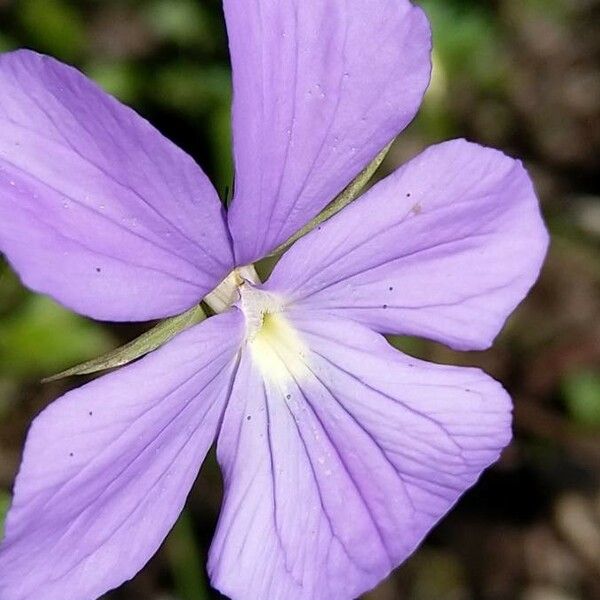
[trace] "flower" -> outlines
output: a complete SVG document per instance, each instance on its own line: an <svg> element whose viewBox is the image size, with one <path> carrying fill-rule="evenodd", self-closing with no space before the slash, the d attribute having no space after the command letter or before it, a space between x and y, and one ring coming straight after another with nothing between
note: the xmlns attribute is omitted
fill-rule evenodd
<svg viewBox="0 0 600 600"><path fill-rule="evenodd" d="M0 248L26 285L85 315L115 321L159 319L180 313L207 297L219 314L185 331L143 359L62 396L36 418L29 433L0 552L0 597L4 600L90 600L132 577L153 555L179 515L203 459L215 439L225 484L224 503L208 562L212 584L233 599L298 600L351 599L374 586L415 549L426 534L497 457L510 438L511 402L500 385L477 369L428 364L391 349L382 332L425 336L461 350L486 349L537 277L548 243L531 181L518 161L461 139L431 147L296 243L283 257L266 283L255 280L248 265L268 254L314 217L415 115L429 80L430 30L424 14L405 0L316 0L312 1L224 0L234 77L235 198L226 215L212 186L196 164L136 114L107 95L74 69L26 50L0 56Z"/></svg>

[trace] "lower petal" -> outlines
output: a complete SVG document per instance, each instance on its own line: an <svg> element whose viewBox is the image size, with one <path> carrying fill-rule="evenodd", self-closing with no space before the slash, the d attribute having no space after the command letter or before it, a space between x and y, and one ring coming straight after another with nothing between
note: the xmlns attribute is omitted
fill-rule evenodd
<svg viewBox="0 0 600 600"><path fill-rule="evenodd" d="M146 358L69 393L51 405L35 420L28 437L23 462L16 482L13 505L8 515L5 540L0 548L0 597L4 600L91 600L134 576L157 550L179 514L207 451L213 441L228 393L243 328L239 313L232 312L214 318L186 332Z"/></svg>
<svg viewBox="0 0 600 600"><path fill-rule="evenodd" d="M374 586L413 552L426 534L497 457L510 438L511 401L501 386L479 370L430 364L410 358L391 348L383 337L356 323L334 318L316 320L294 315L289 321L305 344L301 360L286 361L289 376L269 376L251 353L244 351L218 441L218 458L223 467L226 488L224 505L208 564L214 586L233 599L266 598L273 600L350 600Z"/></svg>

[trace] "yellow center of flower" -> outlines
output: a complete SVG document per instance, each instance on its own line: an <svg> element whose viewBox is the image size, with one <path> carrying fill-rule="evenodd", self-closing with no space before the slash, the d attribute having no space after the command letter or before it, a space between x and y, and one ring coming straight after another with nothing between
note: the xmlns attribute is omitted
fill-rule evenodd
<svg viewBox="0 0 600 600"><path fill-rule="evenodd" d="M246 317L247 343L253 359L265 379L272 382L281 383L292 378L297 379L307 372L306 359L309 353L306 345L296 330L285 315L282 300L278 297L255 288L250 285L245 285L240 288L242 302L241 307Z"/></svg>
<svg viewBox="0 0 600 600"><path fill-rule="evenodd" d="M307 348L295 329L290 324L282 313L263 313L262 318L262 324L254 336L248 339L248 344L253 358L265 379L280 383L291 378L296 379L306 373L306 366Z"/></svg>
<svg viewBox="0 0 600 600"><path fill-rule="evenodd" d="M285 387L285 383L304 377L309 371L307 360L309 353L305 343L285 313L285 300L279 296L261 289L259 280L252 266L236 268L218 287L205 297L207 304L217 313L223 312L235 305L243 311L246 322L246 343L253 360L266 381Z"/></svg>

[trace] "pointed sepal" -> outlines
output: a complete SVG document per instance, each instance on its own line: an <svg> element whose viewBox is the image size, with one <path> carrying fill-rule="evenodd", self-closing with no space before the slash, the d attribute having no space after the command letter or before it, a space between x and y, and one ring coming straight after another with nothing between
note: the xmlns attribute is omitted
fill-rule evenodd
<svg viewBox="0 0 600 600"><path fill-rule="evenodd" d="M43 384L68 377L78 375L91 374L125 365L157 349L179 333L190 327L203 321L206 317L204 310L199 304L180 315L164 320L151 329L132 341L98 358L90 360L43 379Z"/></svg>

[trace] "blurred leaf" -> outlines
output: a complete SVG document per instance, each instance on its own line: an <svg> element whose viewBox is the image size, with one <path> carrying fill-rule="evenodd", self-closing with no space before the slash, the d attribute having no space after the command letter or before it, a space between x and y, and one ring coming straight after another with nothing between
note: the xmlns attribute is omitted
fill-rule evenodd
<svg viewBox="0 0 600 600"><path fill-rule="evenodd" d="M15 378L0 376L0 422L9 414L15 403L15 399L18 393L18 382L13 379Z"/></svg>
<svg viewBox="0 0 600 600"><path fill-rule="evenodd" d="M226 187L229 191L230 198L233 192L232 188L233 184L234 172L232 153L232 144L231 113L229 101L220 104L220 105L213 110L212 115L209 121L209 132L212 148L211 148L214 159L214 182L221 196L224 196Z"/></svg>
<svg viewBox="0 0 600 600"><path fill-rule="evenodd" d="M432 22L435 52L446 69L449 80L462 76L473 80L481 88L495 87L504 81L508 66L502 58L505 54L501 51L499 33L492 13L481 4L442 2L438 0L424 0L420 3Z"/></svg>
<svg viewBox="0 0 600 600"><path fill-rule="evenodd" d="M563 23L570 15L570 11L576 3L570 2L563 0L523 0L523 5L525 9L529 9L531 16L535 18L541 16L545 18L550 18L556 22Z"/></svg>
<svg viewBox="0 0 600 600"><path fill-rule="evenodd" d="M9 268L7 264L0 260L0 315L13 311L17 305L27 297L28 293L22 285L14 272Z"/></svg>
<svg viewBox="0 0 600 600"><path fill-rule="evenodd" d="M409 336L390 335L386 337L391 345L408 355L416 358L425 359L429 358L429 352L431 345L428 341L423 339Z"/></svg>
<svg viewBox="0 0 600 600"><path fill-rule="evenodd" d="M431 600L431 598L443 598L447 600L451 598L466 598L466 583L465 569L458 556L446 551L424 548L412 560L408 567L414 574L410 596L411 600Z"/></svg>
<svg viewBox="0 0 600 600"><path fill-rule="evenodd" d="M206 50L212 49L215 45L214 23L210 15L202 4L194 0L156 0L143 8L146 20L149 25L156 34L164 39L175 42L183 46L189 46L194 45L201 46Z"/></svg>
<svg viewBox="0 0 600 600"><path fill-rule="evenodd" d="M73 4L68 3L61 0L20 0L17 14L29 37L34 41L35 48L49 53L63 60L74 61L83 53L85 46L85 28L82 17Z"/></svg>
<svg viewBox="0 0 600 600"><path fill-rule="evenodd" d="M0 32L0 52L4 52L12 50L16 48L17 44L10 38L3 33Z"/></svg>
<svg viewBox="0 0 600 600"><path fill-rule="evenodd" d="M422 105L417 116L416 123L420 132L433 142L441 139L455 137L458 133L457 125L448 102L448 95L449 91L448 78L445 66L435 49L432 53L432 72L430 85L427 91Z"/></svg>
<svg viewBox="0 0 600 600"><path fill-rule="evenodd" d="M208 588L203 573L204 561L195 537L192 520L188 512L184 510L166 541L165 546L166 553L174 581L176 594L183 600L209 600Z"/></svg>
<svg viewBox="0 0 600 600"><path fill-rule="evenodd" d="M0 321L0 373L29 377L55 372L73 364L102 354L115 345L112 336L100 325L78 316L61 307L45 296L31 295L18 310Z"/></svg>
<svg viewBox="0 0 600 600"><path fill-rule="evenodd" d="M218 66L204 67L200 65L178 62L159 69L156 75L154 89L157 101L162 104L194 116L220 106L229 105L231 94L231 76L229 70L224 66Z"/></svg>
<svg viewBox="0 0 600 600"><path fill-rule="evenodd" d="M463 566L458 556L442 550L424 548L412 560L410 567L414 572L414 578L410 596L411 600L426 600L442 598L446 599L453 598L466 598L466 578Z"/></svg>
<svg viewBox="0 0 600 600"><path fill-rule="evenodd" d="M570 415L574 421L582 425L596 427L600 426L600 374L592 371L581 371L567 375L562 384L563 397Z"/></svg>
<svg viewBox="0 0 600 600"><path fill-rule="evenodd" d="M5 520L10 504L10 495L6 492L0 489L0 539L2 539L4 532L4 524Z"/></svg>
<svg viewBox="0 0 600 600"><path fill-rule="evenodd" d="M134 104L139 97L142 86L142 79L141 75L134 65L127 63L110 61L112 62L95 62L90 64L85 70L87 75L97 82L104 90L113 95L126 104Z"/></svg>

